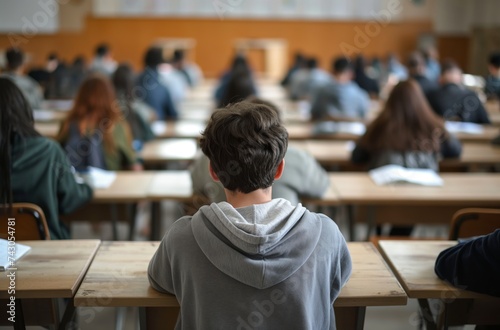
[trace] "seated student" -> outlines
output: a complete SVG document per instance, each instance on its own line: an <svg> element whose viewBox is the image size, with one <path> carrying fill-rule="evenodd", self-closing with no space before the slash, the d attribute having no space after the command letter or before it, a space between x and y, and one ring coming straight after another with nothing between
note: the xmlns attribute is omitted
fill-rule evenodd
<svg viewBox="0 0 500 330"><path fill-rule="evenodd" d="M136 81L136 91L142 96L142 100L155 110L159 120L178 119L178 113L169 90L160 74L159 66L164 63L162 48L152 47L147 50L144 59L145 69L139 76Z"/></svg>
<svg viewBox="0 0 500 330"><path fill-rule="evenodd" d="M473 91L467 89L462 83L462 70L452 61L447 61L442 65L441 83L441 87L427 95L429 102L435 113L447 120L451 120L476 123L481 124L489 124L490 121L483 105L477 96Z"/></svg>
<svg viewBox="0 0 500 330"><path fill-rule="evenodd" d="M247 73L252 77L252 81L253 87L255 91L253 94L257 94L254 81L253 80L253 76L252 71L248 62L245 56L241 55L236 55L233 59L232 63L231 68L222 75L219 81L219 83L215 91L214 97L217 104L221 104L223 98L226 93L228 86L229 82L234 74Z"/></svg>
<svg viewBox="0 0 500 330"><path fill-rule="evenodd" d="M400 62L396 54L392 53L387 54L386 63L386 75L388 80L392 76L397 82L405 80L408 78L408 71L406 67L402 64Z"/></svg>
<svg viewBox="0 0 500 330"><path fill-rule="evenodd" d="M419 84L423 91L426 96L430 93L438 89L439 87L437 81L431 80L426 76L426 63L424 58L420 52L415 52L410 55L408 62L408 66L410 77L415 80Z"/></svg>
<svg viewBox="0 0 500 330"><path fill-rule="evenodd" d="M310 99L316 90L330 82L331 78L327 72L318 67L318 62L316 58L308 58L306 62L305 68L297 70L290 78L290 84L288 89L290 100L306 100Z"/></svg>
<svg viewBox="0 0 500 330"><path fill-rule="evenodd" d="M126 64L120 64L112 76L112 81L115 88L118 104L131 129L134 141L141 145L145 142L155 138L154 134L149 123L152 121L155 116L153 109L143 102L135 97L133 92L134 80L134 74L132 68Z"/></svg>
<svg viewBox="0 0 500 330"><path fill-rule="evenodd" d="M280 179L285 165L283 158L286 152L288 136L275 111L264 105L242 102L214 112L201 138L201 148L210 160L210 172L213 179L221 181L225 189L227 201L204 206L192 217L184 217L175 222L163 239L148 268L148 275L151 286L161 292L176 294L181 310L175 329L249 329L256 326L263 329L335 329L335 317L332 305L350 276L352 265L346 243L336 224L325 215L312 213L300 205L294 206L284 199L272 199L273 182Z"/></svg>
<svg viewBox="0 0 500 330"><path fill-rule="evenodd" d="M40 109L43 98L43 91L40 85L32 78L24 74L24 53L20 49L10 48L5 53L7 65L7 69L5 73L0 76L10 78L20 89L29 103L32 109Z"/></svg>
<svg viewBox="0 0 500 330"><path fill-rule="evenodd" d="M291 78L295 72L305 67L306 62L306 58L305 57L302 53L298 52L295 55L293 64L287 72L285 76L281 82L280 81L281 86L285 87L286 88L289 86Z"/></svg>
<svg viewBox="0 0 500 330"><path fill-rule="evenodd" d="M72 172L71 166L62 148L52 140L41 136L34 128L34 121L31 108L20 89L9 79L0 77L0 141L1 173L0 196L2 205L7 207L15 202L22 202L33 203L41 207L44 212L50 232L51 239L69 239L69 232L65 225L59 220L59 214L69 214L90 200L92 196L92 190L87 184L78 184Z"/></svg>
<svg viewBox="0 0 500 330"><path fill-rule="evenodd" d="M231 76L228 81L219 103L216 107L221 108L225 107L230 104L239 102L244 100L251 96L256 96L256 90L254 82L250 72L242 68L237 68L232 72Z"/></svg>
<svg viewBox="0 0 500 330"><path fill-rule="evenodd" d="M488 98L500 98L500 52L491 54L489 61L489 67L488 65L489 74L486 78L486 82L484 90Z"/></svg>
<svg viewBox="0 0 500 330"><path fill-rule="evenodd" d="M298 205L301 197L314 197L318 198L324 195L329 185L329 180L327 172L316 161L311 155L299 149L289 146L285 155L285 159L286 165L281 178L274 183L272 193L273 198L282 198L287 200L293 205ZM219 182L213 181L208 170L209 164L209 158L202 154L198 159L196 159L190 169L193 185L193 191L196 193L206 197L212 202L217 202L225 201L226 197L223 185ZM255 98L251 98L247 101L256 104L263 104L267 106L276 113L279 118L280 114L278 108L272 103Z"/></svg>
<svg viewBox="0 0 500 330"><path fill-rule="evenodd" d="M343 57L338 57L332 63L333 81L319 89L312 101L311 114L312 119L317 120L340 119L360 119L365 118L369 109L370 103L368 94L352 81L353 75L353 70L349 60Z"/></svg>
<svg viewBox="0 0 500 330"><path fill-rule="evenodd" d="M357 85L364 90L369 94L371 98L376 99L379 97L380 92L380 88L378 84L377 80L374 79L368 76L366 72L367 65L365 59L361 54L355 59L354 70L354 80Z"/></svg>
<svg viewBox="0 0 500 330"><path fill-rule="evenodd" d="M126 121L122 121L121 112L117 107L114 90L108 78L100 75L93 75L86 79L82 85L74 102L74 106L63 123L59 134L58 139L65 149L73 166L80 171L84 171L90 166L115 171L127 169L137 170L141 169L132 146L132 140L129 126Z"/></svg>
<svg viewBox="0 0 500 330"><path fill-rule="evenodd" d="M438 81L440 77L441 73L441 66L439 62L439 54L437 50L434 46L430 46L422 50L422 54L425 60L426 72L425 74L428 79L432 81Z"/></svg>
<svg viewBox="0 0 500 330"><path fill-rule="evenodd" d="M111 77L117 66L117 62L113 59L112 52L108 44L102 43L96 47L95 52L95 56L89 68L92 73L100 73Z"/></svg>
<svg viewBox="0 0 500 330"><path fill-rule="evenodd" d="M435 266L435 271L439 278L443 279L460 288L490 295L500 297L500 283L498 280L500 277L500 264L499 260L500 252L500 228L491 234L467 241L442 251L437 258Z"/></svg>
<svg viewBox="0 0 500 330"><path fill-rule="evenodd" d="M430 108L422 91L414 80L408 80L397 84L392 91L382 111L376 119L367 127L366 132L357 142L351 156L351 162L359 164L367 164L369 169L377 168L382 166L392 164L399 165L409 168L425 168L439 171L439 158L458 157L461 152L461 143L446 131L443 120L434 114ZM410 235L412 227L393 227L390 235Z"/></svg>
<svg viewBox="0 0 500 330"><path fill-rule="evenodd" d="M172 65L177 71L181 73L187 84L191 87L197 86L203 79L203 74L200 68L194 63L190 62L186 59L184 51L180 49L174 51L172 62Z"/></svg>

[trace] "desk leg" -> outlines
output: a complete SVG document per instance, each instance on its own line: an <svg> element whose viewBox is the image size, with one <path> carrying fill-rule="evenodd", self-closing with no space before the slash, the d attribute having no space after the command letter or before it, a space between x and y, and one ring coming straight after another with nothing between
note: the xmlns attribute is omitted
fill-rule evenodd
<svg viewBox="0 0 500 330"><path fill-rule="evenodd" d="M129 241L133 241L134 236L136 227L136 220L138 207L138 203L134 203L130 205L129 204L130 211L128 214L130 218L129 221L129 232L128 239Z"/></svg>
<svg viewBox="0 0 500 330"><path fill-rule="evenodd" d="M364 305L359 307L341 307L335 308L336 325L337 329L342 329L342 330L346 329L351 330L362 330L364 327L366 308Z"/></svg>
<svg viewBox="0 0 500 330"><path fill-rule="evenodd" d="M345 207L346 209L348 226L349 230L349 239L351 242L355 241L355 235L354 210L354 206L352 205L346 205Z"/></svg>
<svg viewBox="0 0 500 330"><path fill-rule="evenodd" d="M418 301L420 308L424 321L427 330L437 330L437 326L433 316L432 314L432 310L430 308L429 303L427 299L418 299Z"/></svg>
<svg viewBox="0 0 500 330"><path fill-rule="evenodd" d="M375 224L376 210L375 206L368 206L367 209L367 232L366 241L369 241L370 239L371 234L375 228Z"/></svg>
<svg viewBox="0 0 500 330"><path fill-rule="evenodd" d="M160 236L159 234L161 227L161 202L157 201L151 203L151 227L150 240L152 241L156 241L160 240Z"/></svg>
<svg viewBox="0 0 500 330"><path fill-rule="evenodd" d="M21 299L15 299L16 317L13 326L15 330L26 330L24 316Z"/></svg>
<svg viewBox="0 0 500 330"><path fill-rule="evenodd" d="M113 240L116 241L118 240L118 209L117 211L118 206L116 204L112 204L110 205L111 209L111 213L112 229Z"/></svg>
<svg viewBox="0 0 500 330"><path fill-rule="evenodd" d="M139 329L142 330L147 330L147 320L146 311L146 307L139 307Z"/></svg>
<svg viewBox="0 0 500 330"><path fill-rule="evenodd" d="M74 329L74 328L71 323L71 321L73 318L75 310L74 302L73 299L69 299L66 305L65 311L64 313L58 329L61 330Z"/></svg>

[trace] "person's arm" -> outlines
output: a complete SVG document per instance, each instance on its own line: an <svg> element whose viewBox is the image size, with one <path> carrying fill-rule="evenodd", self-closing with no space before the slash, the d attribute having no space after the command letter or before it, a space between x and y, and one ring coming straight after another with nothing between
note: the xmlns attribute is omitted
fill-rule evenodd
<svg viewBox="0 0 500 330"><path fill-rule="evenodd" d="M168 293L175 294L172 279L172 269L168 252L167 244L168 238L168 232L163 238L156 252L153 256L149 264L148 269L148 279L151 286L156 290L163 293Z"/></svg>
<svg viewBox="0 0 500 330"><path fill-rule="evenodd" d="M371 154L367 150L356 144L356 145L351 154L351 162L357 164L365 164L369 162L371 158Z"/></svg>
<svg viewBox="0 0 500 330"><path fill-rule="evenodd" d="M59 214L68 214L74 211L86 203L91 200L93 192L89 185L77 183L71 166L62 148L58 145L54 145L56 155L52 168L57 171L56 176L56 180L58 207Z"/></svg>
<svg viewBox="0 0 500 330"><path fill-rule="evenodd" d="M174 119L174 120L178 118L178 113L175 105L173 101L169 90L165 87L163 87L164 89L163 104L164 113L166 114L166 118L169 119Z"/></svg>
<svg viewBox="0 0 500 330"><path fill-rule="evenodd" d="M370 98L368 94L364 90L360 89L359 90L360 93L358 101L357 115L358 117L363 119L367 117L368 112L370 108Z"/></svg>
<svg viewBox="0 0 500 330"><path fill-rule="evenodd" d="M309 154L301 150L289 148L289 149L285 158L285 173L287 170L287 165L289 170L297 168L298 172L296 173L289 173L299 179L296 186L297 192L299 196L304 196L316 198L320 198L324 195L330 184L328 174L314 158ZM296 164L289 164L290 161L296 162ZM286 174L288 178L292 175Z"/></svg>
<svg viewBox="0 0 500 330"><path fill-rule="evenodd" d="M452 247L441 252L437 258L435 266L435 272L439 278L443 279L460 288L477 292L496 296L500 296L500 258L500 230L497 230L493 233Z"/></svg>
<svg viewBox="0 0 500 330"><path fill-rule="evenodd" d="M123 121L116 124L114 132L114 140L117 145L118 151L121 155L122 159L122 168L135 171L140 171L144 169L138 158L135 152L132 147L132 136L130 128L127 122Z"/></svg>
<svg viewBox="0 0 500 330"><path fill-rule="evenodd" d="M462 151L462 147L461 143L454 135L450 134L448 134L448 136L443 139L440 146L440 152L442 157L445 158L455 158L460 157Z"/></svg>
<svg viewBox="0 0 500 330"><path fill-rule="evenodd" d="M482 124L491 124L491 122L485 108L484 107L482 103L477 96L475 96L479 105L477 109L477 116L478 120L477 123Z"/></svg>

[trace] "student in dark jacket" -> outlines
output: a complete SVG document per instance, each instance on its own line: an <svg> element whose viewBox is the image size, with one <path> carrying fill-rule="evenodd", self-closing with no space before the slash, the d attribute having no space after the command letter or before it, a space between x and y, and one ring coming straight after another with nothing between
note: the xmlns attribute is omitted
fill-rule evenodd
<svg viewBox="0 0 500 330"><path fill-rule="evenodd" d="M369 94L372 99L378 99L380 92L380 87L378 84L377 80L372 78L367 75L366 70L367 66L365 58L360 55L355 59L354 68L354 81L363 89Z"/></svg>
<svg viewBox="0 0 500 330"><path fill-rule="evenodd" d="M500 262L499 258L500 254L500 228L494 232L488 235L468 241L442 251L437 258L435 266L435 271L439 278L443 279L460 288L490 295L500 297Z"/></svg>
<svg viewBox="0 0 500 330"><path fill-rule="evenodd" d="M44 212L52 239L69 239L69 232L65 225L59 220L59 214L69 214L90 200L92 196L92 190L88 185L77 183L73 174L71 166L63 150L55 141L41 136L35 131L31 108L18 87L10 80L6 78L0 78L0 165L0 192L1 204L8 206L15 202L24 202L33 203L41 207Z"/></svg>
<svg viewBox="0 0 500 330"><path fill-rule="evenodd" d="M485 93L488 98L500 98L500 51L495 53L491 54L488 67L489 74L486 78L486 83L484 89Z"/></svg>
<svg viewBox="0 0 500 330"><path fill-rule="evenodd" d="M439 170L439 158L459 157L461 150L461 143L446 131L443 120L434 114L430 108L421 89L414 80L408 80L397 84L392 91L381 113L367 128L366 132L357 142L351 156L352 163L367 164L369 169L391 164L399 165L408 168L419 168ZM411 227L393 227L390 235L409 235L412 229Z"/></svg>
<svg viewBox="0 0 500 330"><path fill-rule="evenodd" d="M419 85L426 96L430 93L440 88L437 82L429 79L426 75L426 63L424 58L420 52L415 52L410 55L408 62L408 66L410 77L416 81Z"/></svg>
<svg viewBox="0 0 500 330"><path fill-rule="evenodd" d="M462 71L455 62L447 61L442 65L441 83L441 87L428 95L429 102L435 113L442 117L446 120L450 120L483 124L490 124L490 121L483 105L475 93L462 85Z"/></svg>

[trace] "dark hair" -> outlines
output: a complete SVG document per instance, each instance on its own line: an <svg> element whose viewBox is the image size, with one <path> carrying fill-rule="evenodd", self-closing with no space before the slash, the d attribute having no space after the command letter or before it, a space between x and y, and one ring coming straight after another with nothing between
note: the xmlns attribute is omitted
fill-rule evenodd
<svg viewBox="0 0 500 330"><path fill-rule="evenodd" d="M254 95L253 95L248 98L245 101L255 104L262 105L264 105L268 107L275 112L278 117L279 121L282 122L281 113L280 109L273 103L267 100L261 99Z"/></svg>
<svg viewBox="0 0 500 330"><path fill-rule="evenodd" d="M16 70L23 65L24 59L24 53L19 49L15 48L11 48L6 51L5 56L7 62L7 66L9 70Z"/></svg>
<svg viewBox="0 0 500 330"><path fill-rule="evenodd" d="M400 151L421 151L438 152L441 139L446 136L443 119L437 116L431 109L418 83L412 79L399 83L394 87L387 101L383 110L379 115L368 127L365 133L358 142L360 146L368 150L375 151L391 150Z"/></svg>
<svg viewBox="0 0 500 330"><path fill-rule="evenodd" d="M156 47L152 47L147 50L145 55L144 58L144 65L147 67L153 68L153 69L157 68L160 64L164 63L163 52L162 48Z"/></svg>
<svg viewBox="0 0 500 330"><path fill-rule="evenodd" d="M48 55L47 59L48 61L59 60L57 53L53 52L52 52Z"/></svg>
<svg viewBox="0 0 500 330"><path fill-rule="evenodd" d="M312 69L317 68L318 64L318 62L316 58L312 57L308 59L307 59L306 63L306 67L309 69Z"/></svg>
<svg viewBox="0 0 500 330"><path fill-rule="evenodd" d="M425 67L426 63L424 58L420 52L414 52L410 54L410 55L407 62L408 68L412 71L416 71L420 70Z"/></svg>
<svg viewBox="0 0 500 330"><path fill-rule="evenodd" d="M457 70L461 70L461 69L455 61L450 59L447 59L442 63L441 68L441 73L442 75L447 73L451 71Z"/></svg>
<svg viewBox="0 0 500 330"><path fill-rule="evenodd" d="M243 101L215 111L212 115L205 130L202 134L200 141L201 148L204 154L210 159L210 163L214 171L225 188L231 191L238 191L244 193L249 193L256 190L269 188L272 184L278 167L285 155L288 144L288 134L285 128L281 124L275 111L265 105L252 103Z"/></svg>
<svg viewBox="0 0 500 330"><path fill-rule="evenodd" d="M110 51L110 48L108 44L104 43L103 43L101 44L100 44L96 47L95 54L98 57L103 57L107 55Z"/></svg>
<svg viewBox="0 0 500 330"><path fill-rule="evenodd" d="M345 57L339 57L334 59L332 62L332 71L336 74L340 74L350 70L352 70L352 66L349 60Z"/></svg>
<svg viewBox="0 0 500 330"><path fill-rule="evenodd" d="M242 101L255 94L256 92L253 80L251 74L247 71L243 69L238 69L232 72L229 80L226 87L218 106L220 108L224 107L232 103L236 103Z"/></svg>
<svg viewBox="0 0 500 330"><path fill-rule="evenodd" d="M112 76L112 82L115 88L116 94L124 96L127 101L133 101L133 92L132 94L134 83L134 74L133 70L129 64L121 63L117 68Z"/></svg>
<svg viewBox="0 0 500 330"><path fill-rule="evenodd" d="M176 49L173 54L172 62L179 62L184 60L185 56L184 50L180 49Z"/></svg>
<svg viewBox="0 0 500 330"><path fill-rule="evenodd" d="M499 67L500 69L500 52L495 52L491 54L489 58L489 64L498 69Z"/></svg>
<svg viewBox="0 0 500 330"><path fill-rule="evenodd" d="M6 206L10 209L13 201L12 197L11 178L11 146L16 140L31 137L39 136L39 133L35 130L32 110L28 102L19 88L8 78L0 78L0 155L1 159L0 166L0 194L1 204Z"/></svg>

